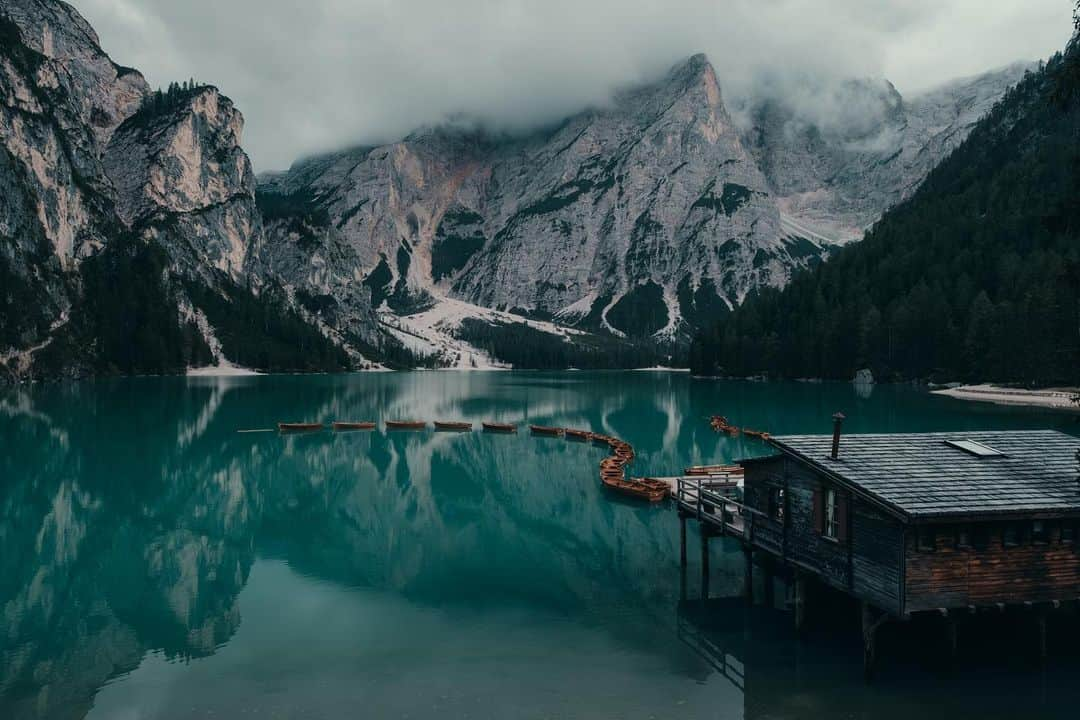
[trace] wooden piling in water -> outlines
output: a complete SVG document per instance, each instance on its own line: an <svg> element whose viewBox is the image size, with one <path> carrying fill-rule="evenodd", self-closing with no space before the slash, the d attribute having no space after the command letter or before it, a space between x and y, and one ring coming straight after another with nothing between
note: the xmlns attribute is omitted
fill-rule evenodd
<svg viewBox="0 0 1080 720"><path fill-rule="evenodd" d="M706 602L709 598L709 578L710 574L709 563L709 546L708 548L709 533L702 527L701 538L701 563L702 585L702 600Z"/></svg>
<svg viewBox="0 0 1080 720"><path fill-rule="evenodd" d="M686 518L680 513L679 519L680 525L680 567L685 568L687 567L687 537Z"/></svg>
<svg viewBox="0 0 1080 720"><path fill-rule="evenodd" d="M753 586L753 554L752 549L749 545L744 543L743 546L743 552L745 568L744 573L744 599L748 605L752 605L754 597Z"/></svg>

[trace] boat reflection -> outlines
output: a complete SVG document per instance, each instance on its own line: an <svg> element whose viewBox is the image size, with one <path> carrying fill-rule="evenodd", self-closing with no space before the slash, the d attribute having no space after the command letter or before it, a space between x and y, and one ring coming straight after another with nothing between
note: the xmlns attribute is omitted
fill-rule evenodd
<svg viewBox="0 0 1080 720"><path fill-rule="evenodd" d="M790 714L803 703L851 708L853 700L834 688L838 677L858 678L845 651L834 656L780 639L754 643L779 623L738 620L746 613L709 612L732 627L709 630L701 656L677 649L684 622L679 607L678 528L673 512L609 499L595 477L606 448L521 434L496 437L465 433L240 433L241 429L273 429L281 418L440 418L588 428L625 439L635 447L634 473L663 475L689 464L707 464L768 451L759 442L715 434L705 420L720 401L687 379L657 376L629 383L625 374L551 376L513 373L411 373L355 377L153 378L57 385L6 392L0 405L0 717L83 717L103 685L137 668L153 652L175 661L215 656L242 628L241 598L254 566L262 559L283 560L292 571L346 588L368 588L420 607L518 611L525 616L557 617L602 633L637 653L664 658L671 673L705 679L717 671L745 691L746 717L769 717L759 706ZM779 403L725 398L748 423L781 431L819 413L820 399L785 415L773 409ZM720 547L713 561L713 591L739 596L742 553ZM762 383L746 392L821 392L821 388L773 390Z"/></svg>

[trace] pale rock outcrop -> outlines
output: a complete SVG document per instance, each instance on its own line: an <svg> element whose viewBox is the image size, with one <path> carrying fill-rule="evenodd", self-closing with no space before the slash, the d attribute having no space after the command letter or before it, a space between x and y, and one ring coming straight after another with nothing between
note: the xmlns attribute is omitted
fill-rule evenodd
<svg viewBox="0 0 1080 720"><path fill-rule="evenodd" d="M795 269L819 262L834 246L859 236L885 209L904 198L1023 72L1024 64L949 85L906 102L887 81L856 80L822 89L831 118L807 105L775 99L767 87L759 98L739 99L734 117L726 109L715 71L704 56L696 55L676 66L661 80L616 94L610 106L583 112L544 132L510 138L450 125L425 129L387 146L357 148L297 162L289 171L262 177L259 186L268 235L262 259L291 286L320 293L364 279L375 304L407 315L445 297L598 330L662 339L683 338L723 307L739 303L753 288L783 285ZM336 292L337 311L348 316L348 299Z"/></svg>
<svg viewBox="0 0 1080 720"><path fill-rule="evenodd" d="M255 183L250 161L240 147L243 119L230 100L208 85L190 92L191 97L174 109L157 115L148 110L134 114L117 129L105 151L104 168L116 191L116 209L127 227L159 226L166 217L171 221L167 230L156 228L156 234L173 235L165 240L179 263L188 263L188 272L198 275L206 267L216 268L235 281L245 275L248 250L261 234L261 221L255 202Z"/></svg>
<svg viewBox="0 0 1080 720"><path fill-rule="evenodd" d="M305 321L340 344L342 336L305 307L293 302L291 290L278 291L279 281L259 258L264 242L251 163L240 145L244 119L230 100L213 87L189 84L155 95L137 71L116 65L100 47L95 32L71 6L58 0L9 0L0 5L0 286L0 378L35 376L39 357L59 338L66 340L67 355L50 359L47 372L79 375L100 359L97 333L108 330L114 319L79 312L101 303L102 280L138 286L134 296L173 308L177 328L156 327L152 332L172 338L155 356L175 365L178 352L195 357L205 353L184 337L201 334L216 362L225 354L212 325L228 314L230 304L242 303L250 314L260 302L268 307L264 314L295 314L282 323L294 329ZM361 290L345 288L355 315L347 325L353 336L378 344L375 321ZM163 267L160 277L147 278L145 271L128 269L134 261ZM97 290L88 289L86 266L112 248L106 261L93 263ZM199 307L196 295L216 306L216 319ZM272 302L261 295L269 284L274 286ZM124 307L116 311L136 315L144 308ZM146 308L156 324L162 324L158 310ZM128 326L130 318L116 317L115 326Z"/></svg>

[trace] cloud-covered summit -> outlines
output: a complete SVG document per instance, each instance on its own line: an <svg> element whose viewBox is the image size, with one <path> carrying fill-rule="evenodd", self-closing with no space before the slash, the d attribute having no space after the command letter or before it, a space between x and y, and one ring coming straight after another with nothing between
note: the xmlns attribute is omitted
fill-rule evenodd
<svg viewBox="0 0 1080 720"><path fill-rule="evenodd" d="M1064 45L1071 29L1069 3L1059 0L835 0L825 4L808 0L591 0L311 0L301 3L278 0L73 0L100 33L102 44L119 63L140 67L155 86L190 77L213 82L234 99L247 118L245 144L259 171L284 168L300 156L343 146L391 141L417 127L455 116L468 116L497 129L514 131L546 124L588 106L608 102L614 89L655 78L691 52L704 51L716 68L727 97L742 95L764 76L780 89L793 70L820 78L887 77L905 94L960 76L972 74L1016 60L1043 57Z"/></svg>

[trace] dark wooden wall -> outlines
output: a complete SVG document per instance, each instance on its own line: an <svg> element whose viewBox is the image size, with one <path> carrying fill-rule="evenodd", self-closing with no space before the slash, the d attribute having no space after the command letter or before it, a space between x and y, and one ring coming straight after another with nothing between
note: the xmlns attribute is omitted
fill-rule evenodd
<svg viewBox="0 0 1080 720"><path fill-rule="evenodd" d="M991 605L997 603L1011 604L1080 598L1080 553L1075 543L1062 543L1059 525L1050 522L1047 542L1035 543L1021 533L1021 544L1011 547L1004 546L1000 524L988 524L988 541L983 549L956 547L956 525L942 525L934 528L935 550L919 550L916 535L913 531L907 541L906 610L910 612L947 608Z"/></svg>
<svg viewBox="0 0 1080 720"><path fill-rule="evenodd" d="M895 517L879 510L869 503L856 498L853 510L853 525L852 530L854 591L857 596L880 608L898 615L903 612L904 525Z"/></svg>
<svg viewBox="0 0 1080 720"><path fill-rule="evenodd" d="M750 507L768 514L771 487L784 487L787 519L785 525L754 515L751 544L781 557L800 570L808 572L827 584L847 592L880 608L898 614L903 610L904 527L899 520L878 510L875 506L836 485L839 499L846 509L840 513L843 527L839 541L825 537L820 529L821 499L829 480L798 461L784 456L746 464L745 501Z"/></svg>

